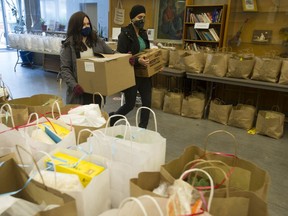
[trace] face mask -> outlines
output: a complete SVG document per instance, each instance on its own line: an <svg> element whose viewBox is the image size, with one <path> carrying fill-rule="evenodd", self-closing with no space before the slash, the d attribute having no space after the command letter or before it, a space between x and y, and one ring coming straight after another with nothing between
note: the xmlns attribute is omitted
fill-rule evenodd
<svg viewBox="0 0 288 216"><path fill-rule="evenodd" d="M84 28L83 28L81 32L84 37L85 35L85 37L89 35L90 35L91 31L91 28L90 27L86 27Z"/></svg>
<svg viewBox="0 0 288 216"><path fill-rule="evenodd" d="M144 25L145 24L144 19L140 19L142 20L137 20L133 22L135 26L139 29L143 29Z"/></svg>

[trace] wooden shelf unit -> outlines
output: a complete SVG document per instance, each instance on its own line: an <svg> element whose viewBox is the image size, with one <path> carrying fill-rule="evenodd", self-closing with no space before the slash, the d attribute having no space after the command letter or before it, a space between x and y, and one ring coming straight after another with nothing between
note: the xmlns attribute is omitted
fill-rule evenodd
<svg viewBox="0 0 288 216"><path fill-rule="evenodd" d="M226 18L227 10L227 4L215 5L187 5L186 3L185 10L184 20L183 39L183 44L185 49L188 46L193 49L193 44L197 46L207 46L213 48L218 48L222 47L225 43L224 38ZM215 37L215 33L217 34Z"/></svg>

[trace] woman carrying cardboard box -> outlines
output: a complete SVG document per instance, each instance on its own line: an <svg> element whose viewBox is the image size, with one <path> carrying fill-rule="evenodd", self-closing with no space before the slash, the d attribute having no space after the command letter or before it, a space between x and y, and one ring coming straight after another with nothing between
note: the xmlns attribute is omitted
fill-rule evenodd
<svg viewBox="0 0 288 216"><path fill-rule="evenodd" d="M147 32L143 29L145 22L146 11L144 6L140 5L136 5L131 8L130 14L130 24L127 26L122 28L118 38L117 51L121 53L130 53L133 55L130 59L130 64L134 66L134 71L137 66L142 65L146 67L149 63L149 59L145 59L144 57L134 56L145 49L149 49L150 47ZM137 90L140 94L142 103L142 106L151 107L151 102L152 82L151 77L141 77L135 76L136 85L129 88L123 91L125 98L125 104L122 106L115 112L110 113L109 115L118 114L125 115L129 113L135 106L137 94ZM143 128L147 128L148 123L149 119L149 113L150 111L146 109L141 110L140 122L138 126ZM113 125L119 118L115 117L111 119L110 124Z"/></svg>
<svg viewBox="0 0 288 216"><path fill-rule="evenodd" d="M93 57L95 53L112 54L115 52L100 38L99 38L96 31L92 29L92 25L90 19L86 13L80 11L73 14L70 18L68 24L68 28L66 38L62 43L62 48L60 54L60 59L61 63L60 70L60 76L67 83L66 102L68 104L88 104L93 103L93 95L89 93L85 93L85 89L84 89L78 84L77 73L76 59ZM94 102L101 105L101 98L97 95Z"/></svg>

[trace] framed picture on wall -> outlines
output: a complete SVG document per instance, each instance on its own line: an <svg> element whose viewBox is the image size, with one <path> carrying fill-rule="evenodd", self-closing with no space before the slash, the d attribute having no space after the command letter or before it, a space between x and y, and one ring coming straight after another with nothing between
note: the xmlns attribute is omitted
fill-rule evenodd
<svg viewBox="0 0 288 216"><path fill-rule="evenodd" d="M272 38L272 30L254 30L253 33L252 41L253 43L266 44L270 43Z"/></svg>
<svg viewBox="0 0 288 216"><path fill-rule="evenodd" d="M242 0L243 11L250 12L255 12L259 9L257 9L257 4L256 0Z"/></svg>
<svg viewBox="0 0 288 216"><path fill-rule="evenodd" d="M181 44L182 42L183 27L184 21L185 1L181 0L159 0L156 4L156 11L155 23L154 28L155 26L155 36L154 40L158 42L166 43Z"/></svg>

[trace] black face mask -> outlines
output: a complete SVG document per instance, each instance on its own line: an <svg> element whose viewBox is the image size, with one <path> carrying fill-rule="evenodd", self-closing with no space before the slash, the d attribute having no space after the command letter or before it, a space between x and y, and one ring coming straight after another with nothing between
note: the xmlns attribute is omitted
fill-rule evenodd
<svg viewBox="0 0 288 216"><path fill-rule="evenodd" d="M85 37L89 35L90 35L91 31L91 28L90 27L86 27L84 28L83 28L81 32L84 37L85 35Z"/></svg>
<svg viewBox="0 0 288 216"><path fill-rule="evenodd" d="M140 19L142 20L137 20L133 22L134 26L135 26L139 29L143 29L144 27L145 22L144 19Z"/></svg>

